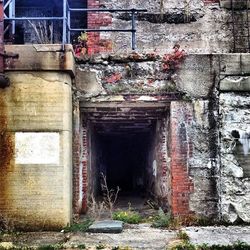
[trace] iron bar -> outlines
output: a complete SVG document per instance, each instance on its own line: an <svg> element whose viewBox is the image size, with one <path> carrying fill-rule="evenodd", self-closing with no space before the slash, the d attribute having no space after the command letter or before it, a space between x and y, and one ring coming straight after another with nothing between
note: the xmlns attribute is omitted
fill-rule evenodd
<svg viewBox="0 0 250 250"><path fill-rule="evenodd" d="M6 4L4 6L4 11L8 6L8 5L14 0L8 0Z"/></svg>
<svg viewBox="0 0 250 250"><path fill-rule="evenodd" d="M63 51L66 43L67 35L67 0L63 0L63 28L62 41Z"/></svg>
<svg viewBox="0 0 250 250"><path fill-rule="evenodd" d="M6 18L5 19L5 20L14 21L21 21L32 20L36 20L40 21L45 20L62 20L65 18L63 17L11 17L13 18L8 17Z"/></svg>
<svg viewBox="0 0 250 250"><path fill-rule="evenodd" d="M109 13L116 12L133 12L131 11L138 12L147 12L147 10L145 9L103 9L105 8L95 9L79 8L69 8L70 11L74 12L78 11L76 12L111 12Z"/></svg>
<svg viewBox="0 0 250 250"><path fill-rule="evenodd" d="M89 32L131 32L134 30L130 29L87 29L81 28L83 29L79 28L80 29L76 28L71 28L68 30L78 32L82 31Z"/></svg>

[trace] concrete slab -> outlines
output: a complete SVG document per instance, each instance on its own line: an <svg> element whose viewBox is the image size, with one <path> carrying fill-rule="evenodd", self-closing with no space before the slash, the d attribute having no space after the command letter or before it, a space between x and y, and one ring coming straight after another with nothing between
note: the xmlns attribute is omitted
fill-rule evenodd
<svg viewBox="0 0 250 250"><path fill-rule="evenodd" d="M90 226L88 231L90 232L97 233L121 233L123 229L123 222L121 221L106 220L104 221L99 221L95 222Z"/></svg>
<svg viewBox="0 0 250 250"><path fill-rule="evenodd" d="M187 233L190 238L191 243L200 245L203 244L213 245L214 244L227 245L231 245L239 241L244 242L248 244L250 244L250 226L227 226L229 227L221 226L217 227L213 226L208 226L210 227L189 227L185 228L186 233Z"/></svg>

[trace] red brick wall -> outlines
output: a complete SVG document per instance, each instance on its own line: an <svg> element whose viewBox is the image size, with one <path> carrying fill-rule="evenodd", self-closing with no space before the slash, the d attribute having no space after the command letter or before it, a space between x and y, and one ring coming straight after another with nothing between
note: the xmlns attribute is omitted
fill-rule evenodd
<svg viewBox="0 0 250 250"><path fill-rule="evenodd" d="M83 195L82 205L81 212L86 212L87 210L87 193L88 175L87 176L88 169L88 161L87 163L88 155L88 145L87 147L88 141L87 128L88 127L84 126L82 132L82 146L81 155L82 173L81 172L82 178L82 189L81 191Z"/></svg>
<svg viewBox="0 0 250 250"><path fill-rule="evenodd" d="M188 167L188 158L192 156L192 138L189 137L188 132L188 126L191 126L192 116L192 109L191 104L184 102L171 102L170 129L170 141L171 171L171 184L172 188L171 197L171 209L174 216L183 216L188 215L192 213L189 208L189 198L190 194L193 190L193 185L192 181L189 176Z"/></svg>
<svg viewBox="0 0 250 250"><path fill-rule="evenodd" d="M80 118L79 103L73 106L73 133L72 150L72 154L73 162L72 160L73 168L73 213L76 215L80 213L79 198L80 196L79 183L80 160L80 153L81 149L80 142Z"/></svg>
<svg viewBox="0 0 250 250"><path fill-rule="evenodd" d="M88 155L87 140L87 130L86 126L82 126L79 106L79 102L78 104L74 105L73 114L73 145L72 149L73 167L73 212L75 216L87 211L87 195L86 197L87 189L87 159Z"/></svg>
<svg viewBox="0 0 250 250"><path fill-rule="evenodd" d="M101 38L101 34L98 32L89 32L88 35L88 40L87 44L88 48L88 54L93 54L112 51L112 41L108 39L103 39ZM110 26L112 22L112 18L110 14L106 12L89 12L88 15L88 28L91 29L96 29L103 28L107 26ZM98 0L88 0L88 8L97 9L100 5L100 1Z"/></svg>

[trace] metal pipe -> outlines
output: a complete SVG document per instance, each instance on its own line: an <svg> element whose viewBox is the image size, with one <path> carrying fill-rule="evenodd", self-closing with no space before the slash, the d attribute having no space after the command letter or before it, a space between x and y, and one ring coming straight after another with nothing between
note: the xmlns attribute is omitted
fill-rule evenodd
<svg viewBox="0 0 250 250"><path fill-rule="evenodd" d="M147 12L147 10L145 9L103 9L105 8L95 9L79 8L69 8L70 11L77 12L75 11L79 12L82 11L87 12L91 11L89 12L133 12L131 11L136 12Z"/></svg>
<svg viewBox="0 0 250 250"><path fill-rule="evenodd" d="M68 37L68 43L70 43L71 35L71 29L70 31L71 27L71 13L68 9L67 14L67 23Z"/></svg>
<svg viewBox="0 0 250 250"><path fill-rule="evenodd" d="M4 19L6 20L13 21L11 20L18 21L33 20L62 20L65 18L63 17L14 17L12 18L8 17Z"/></svg>
<svg viewBox="0 0 250 250"><path fill-rule="evenodd" d="M93 32L132 32L132 29L83 29L71 28L70 31L73 31L78 32L76 31L80 32L78 31Z"/></svg>
<svg viewBox="0 0 250 250"><path fill-rule="evenodd" d="M67 22L67 0L63 0L63 31L62 40L63 50L64 50L67 37L67 26L66 28Z"/></svg>
<svg viewBox="0 0 250 250"><path fill-rule="evenodd" d="M4 6L4 11L12 1L13 0L9 0Z"/></svg>

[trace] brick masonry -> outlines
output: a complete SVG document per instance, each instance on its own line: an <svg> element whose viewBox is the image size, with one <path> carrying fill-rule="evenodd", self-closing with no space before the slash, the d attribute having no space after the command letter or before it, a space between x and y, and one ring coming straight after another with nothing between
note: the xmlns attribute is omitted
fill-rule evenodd
<svg viewBox="0 0 250 250"><path fill-rule="evenodd" d="M88 40L87 44L88 48L88 54L92 55L92 54L112 51L112 41L108 39L103 39L100 32L89 32L88 35ZM89 12L88 15L88 29L97 29L109 26L112 22L112 18L110 14L109 13L97 12ZM98 0L88 0L88 8L91 9L96 9L100 7L100 1Z"/></svg>
<svg viewBox="0 0 250 250"><path fill-rule="evenodd" d="M194 187L192 181L189 176L188 162L188 158L192 156L192 146L191 139L188 134L188 127L191 123L192 119L192 114L191 110L188 105L184 102L172 102L171 106L170 129L171 127L170 135L170 139L171 149L170 153L171 157L171 183L172 187L171 200L171 209L174 216L183 216L191 214L189 206L189 199L190 195L193 191Z"/></svg>

